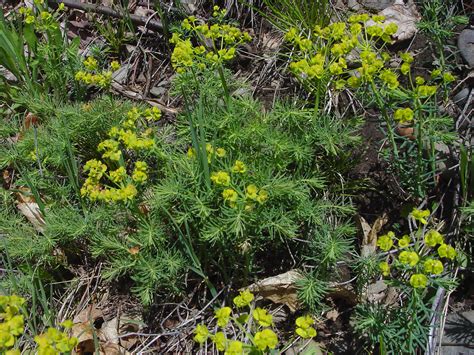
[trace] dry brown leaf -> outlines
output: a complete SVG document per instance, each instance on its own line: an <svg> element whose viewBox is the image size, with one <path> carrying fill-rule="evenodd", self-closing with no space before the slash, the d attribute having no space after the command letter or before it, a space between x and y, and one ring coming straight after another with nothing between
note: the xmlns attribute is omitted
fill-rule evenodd
<svg viewBox="0 0 474 355"><path fill-rule="evenodd" d="M398 28L396 34L392 36L396 41L402 41L407 40L411 38L416 34L417 30L416 24L422 19L413 1L409 1L405 4L403 0L397 0L394 4L382 10L379 14L385 16L385 24L393 23L397 24Z"/></svg>
<svg viewBox="0 0 474 355"><path fill-rule="evenodd" d="M97 331L94 326L95 323L99 321L103 321L103 315L102 311L97 308L93 305L90 305L83 310L73 318L72 336L78 338L78 345L73 354L77 354L80 355L92 352L93 354L95 351L95 347L94 336L97 336Z"/></svg>
<svg viewBox="0 0 474 355"><path fill-rule="evenodd" d="M142 323L142 319L130 319L129 317L127 320L125 315L121 317L120 322L119 333L121 337L120 340L120 345L129 351L138 341L138 336L136 335L122 336L130 333L135 333L139 332L141 328L139 324Z"/></svg>
<svg viewBox="0 0 474 355"><path fill-rule="evenodd" d="M287 305L291 312L295 312L298 308L299 304L298 305L296 282L298 280L303 276L296 270L290 270L288 272L275 276L264 279L253 284L248 287L249 290L265 299L270 300L275 303Z"/></svg>
<svg viewBox="0 0 474 355"><path fill-rule="evenodd" d="M377 218L372 226L369 225L363 217L359 216L358 222L363 234L363 237L361 245L361 255L364 257L374 254L376 250L377 236L380 232L385 224L388 222L388 216L384 213L382 216Z"/></svg>
<svg viewBox="0 0 474 355"><path fill-rule="evenodd" d="M135 328L131 329L132 320L125 315L120 318L116 317L110 320L106 321L102 311L93 305L90 305L76 316L73 321L72 335L78 338L79 342L77 348L73 354L82 355L89 353L94 353L98 350L99 354L104 355L124 355L130 353L126 350L133 347L136 343L138 339L134 336L130 336L125 338L120 338L119 335L135 332L139 331L138 320L133 322L137 324ZM95 343L98 341L99 348L95 350Z"/></svg>
<svg viewBox="0 0 474 355"><path fill-rule="evenodd" d="M17 201L16 206L18 209L28 220L38 232L43 233L45 225L45 221L43 216L38 205L28 189L26 188L19 188L22 192L17 193L16 196Z"/></svg>
<svg viewBox="0 0 474 355"><path fill-rule="evenodd" d="M331 320L335 322L339 316L339 312L335 309L331 309L333 310L328 311L325 316L328 320Z"/></svg>
<svg viewBox="0 0 474 355"><path fill-rule="evenodd" d="M140 252L140 248L138 246L134 246L134 247L129 248L129 250L128 250L131 255L136 255Z"/></svg>
<svg viewBox="0 0 474 355"><path fill-rule="evenodd" d="M33 126L37 126L39 121L39 117L34 114L30 112L30 113L27 114L24 120L24 128L27 129L31 128Z"/></svg>

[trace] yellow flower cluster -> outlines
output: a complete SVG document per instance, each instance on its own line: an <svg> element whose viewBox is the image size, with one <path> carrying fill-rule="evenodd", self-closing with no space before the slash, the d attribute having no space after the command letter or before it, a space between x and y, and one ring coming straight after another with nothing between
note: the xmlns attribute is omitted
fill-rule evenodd
<svg viewBox="0 0 474 355"><path fill-rule="evenodd" d="M228 340L224 332L220 331L212 335L206 326L201 324L196 327L194 340L200 344L204 344L209 338L219 351L224 351L224 354L241 354L248 353L255 348L262 351L269 349L275 349L278 344L278 338L274 331L267 328L273 325L273 317L264 309L257 307L251 313L256 325L263 328L256 332L250 345L237 340ZM223 307L214 311L217 327L226 328L230 321L239 322L249 322L249 315L245 313L238 317L232 317L232 307ZM234 303L238 308L249 307L251 303L254 299L254 295L248 290L243 290L239 295L234 298Z"/></svg>
<svg viewBox="0 0 474 355"><path fill-rule="evenodd" d="M248 211L252 210L254 206L253 203L255 201L261 204L265 203L268 199L269 195L267 191L263 189L259 189L255 184L250 184L245 187L245 197L244 199L246 203L245 209ZM211 181L218 185L228 187L231 183L231 177L225 170L211 173ZM239 194L234 188L227 188L222 191L222 196L225 202L229 203L230 207L235 207ZM233 173L240 174L244 174L247 170L246 166L241 160L236 160L231 170Z"/></svg>
<svg viewBox="0 0 474 355"><path fill-rule="evenodd" d="M290 64L290 70L301 80L306 82L315 79L330 82L334 76L337 89L341 89L348 85L354 87L360 86L362 80L367 81L373 80L375 74L383 68L385 58L379 58L376 53L372 51L370 43L379 38L386 42L390 42L392 35L396 33L398 29L396 24L392 23L387 24L383 23L384 18L379 16L370 16L366 14L351 16L348 21L349 25L343 22L335 22L324 28L316 25L310 38L300 35L294 27L285 34L285 40L296 46L299 50L295 58L301 57ZM347 81L340 76L348 75L346 57L356 48L360 49L360 66L357 70L353 70ZM396 75L391 70L385 70L380 74L380 78L389 88L394 89L399 85ZM371 27L367 24L370 19L374 23Z"/></svg>
<svg viewBox="0 0 474 355"><path fill-rule="evenodd" d="M419 261L419 255L414 251L402 251L399 255L399 261L403 264L411 266L409 267L414 267Z"/></svg>
<svg viewBox="0 0 474 355"><path fill-rule="evenodd" d="M395 236L395 234L391 231L386 234L379 237L377 241L377 246L383 251L387 251L391 249L393 245L393 239Z"/></svg>
<svg viewBox="0 0 474 355"><path fill-rule="evenodd" d="M113 71L120 69L120 64L116 61L111 61L109 70L99 70L98 63L94 57L90 56L83 61L83 65L85 70L78 71L75 75L75 80L83 83L87 85L97 86L101 88L105 88L109 87L112 81L112 77Z"/></svg>
<svg viewBox="0 0 474 355"><path fill-rule="evenodd" d="M296 320L296 325L297 327L295 331L298 335L304 339L314 338L317 334L317 333L313 326L314 322L314 320L308 315L300 317L299 316Z"/></svg>
<svg viewBox="0 0 474 355"><path fill-rule="evenodd" d="M257 186L253 184L251 184L246 187L246 198L250 200L256 201L261 204L263 204L268 198L268 193L266 190L257 188Z"/></svg>
<svg viewBox="0 0 474 355"><path fill-rule="evenodd" d="M21 307L25 303L25 299L14 295L10 296L0 295L0 353L9 355L20 354L20 351L16 349L12 349L17 339L24 331L24 319L20 312Z"/></svg>
<svg viewBox="0 0 474 355"><path fill-rule="evenodd" d="M25 25L33 25L36 31L45 32L51 30L56 30L59 28L59 24L57 20L58 14L64 10L64 4L62 3L59 5L56 11L52 13L48 11L47 7L43 6L43 3L35 2L38 11L34 11L33 8L27 7L20 7L19 14L23 16Z"/></svg>
<svg viewBox="0 0 474 355"><path fill-rule="evenodd" d="M217 185L228 186L230 183L230 176L227 172L223 171L219 171L217 172L213 172L211 175L211 181L212 181Z"/></svg>
<svg viewBox="0 0 474 355"><path fill-rule="evenodd" d="M87 196L91 201L120 202L125 202L133 200L138 192L136 187L133 183L138 184L142 184L148 180L148 166L146 162L142 161L136 161L131 176L128 175L125 166L121 144L125 149L132 150L137 150L150 149L154 148L155 144L153 139L148 137L151 131L147 130L143 133L139 133L140 127L145 124L140 120L149 121L154 121L160 118L161 112L156 108L141 110L137 108L132 108L127 114L126 118L120 127L113 126L108 134L109 138L99 143L97 150L102 153L102 158L110 164L118 164L117 168L109 172L108 177L106 174L108 167L106 164L96 159L89 160L84 166L84 170L88 175L81 189L81 194L83 197ZM101 179L105 176L111 182L119 187L109 187L101 184Z"/></svg>
<svg viewBox="0 0 474 355"><path fill-rule="evenodd" d="M394 120L402 124L407 124L413 121L414 115L414 111L410 108L408 107L404 109L397 109L394 114Z"/></svg>
<svg viewBox="0 0 474 355"><path fill-rule="evenodd" d="M222 158L226 156L226 152L224 148L217 148L213 147L210 143L206 143L206 150L207 160L210 164L214 157ZM197 154L194 148L190 147L187 152L187 156L190 158L196 158Z"/></svg>
<svg viewBox="0 0 474 355"><path fill-rule="evenodd" d="M408 283L415 289L423 289L429 284L430 278L435 277L442 274L444 270L443 262L439 259L445 259L454 260L457 254L455 249L451 246L445 243L442 234L435 230L431 229L425 232L421 229L413 234L418 241L413 242L414 248L409 248L412 243L410 235L405 235L398 239L398 245L399 253L398 258L393 257L393 261L392 265L404 272L412 272ZM395 233L390 232L379 237L377 241L377 246L383 251L389 251L394 245L393 240L396 239ZM414 208L410 214L411 217L417 221L423 226L428 224L427 218L431 215L429 210L421 210ZM389 276L391 272L391 265L386 261L380 261L378 267L383 276ZM436 257L435 252L432 248L436 248L438 260ZM421 241L419 235L423 236Z"/></svg>
<svg viewBox="0 0 474 355"><path fill-rule="evenodd" d="M38 336L34 339L38 346L38 355L49 355L54 354L69 353L75 348L78 343L78 339L74 337L69 337L66 333L55 328L49 328L46 332ZM62 325L66 328L72 327L72 322L64 322Z"/></svg>
<svg viewBox="0 0 474 355"><path fill-rule="evenodd" d="M227 11L224 9L220 9L220 7L216 5L213 7L213 11L212 16L215 17L222 17L226 15Z"/></svg>
<svg viewBox="0 0 474 355"><path fill-rule="evenodd" d="M198 39L201 44L194 46L190 38L183 38L179 33L174 33L170 41L175 45L171 58L172 66L179 74L194 66L201 69L228 61L235 57L236 47L244 43L251 41L251 37L247 32L243 32L236 27L226 24L219 23L213 24L199 24L197 20L193 15L182 21L181 28L186 31L188 35L193 35ZM219 9L213 11L220 20L226 12Z"/></svg>
<svg viewBox="0 0 474 355"><path fill-rule="evenodd" d="M194 340L198 343L202 345L210 339L218 350L230 355L245 354L270 351L277 348L279 342L277 334L270 328L273 324L273 317L268 311L257 306L252 312L239 314L233 314L232 307L222 307L214 311L214 317L217 321L217 326L224 330L231 322L238 324L240 329L242 324L247 323L251 332L255 332L253 336L246 336L250 343L244 343L240 341L227 339L224 331L219 331L212 335L208 328L203 324L197 325L194 331ZM317 334L313 326L315 321L309 316L301 316L296 319L296 326L295 333L304 339L314 338ZM239 308L247 307L251 308L251 303L254 299L254 295L249 290L245 290L233 299L233 304Z"/></svg>
<svg viewBox="0 0 474 355"><path fill-rule="evenodd" d="M426 275L422 274L413 274L410 278L410 283L413 288L417 289L417 288L421 289L426 288L426 287L428 284L428 279Z"/></svg>
<svg viewBox="0 0 474 355"><path fill-rule="evenodd" d="M430 216L430 211L428 210L421 210L414 208L413 209L410 214L415 220L420 222L421 224L425 225L428 223L426 219L426 218Z"/></svg>
<svg viewBox="0 0 474 355"><path fill-rule="evenodd" d="M237 307L242 308L250 305L251 303L254 299L254 295L248 290L243 290L245 291L241 291L240 294L233 299L233 302Z"/></svg>
<svg viewBox="0 0 474 355"><path fill-rule="evenodd" d="M135 161L135 168L132 174L132 180L135 182L140 184L145 182L148 178L147 172L148 170L148 166L146 162L141 161L137 161L136 163Z"/></svg>

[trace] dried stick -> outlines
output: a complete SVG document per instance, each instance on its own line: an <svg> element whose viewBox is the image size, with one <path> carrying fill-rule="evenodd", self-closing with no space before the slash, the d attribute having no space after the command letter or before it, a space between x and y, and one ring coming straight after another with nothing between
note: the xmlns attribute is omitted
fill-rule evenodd
<svg viewBox="0 0 474 355"><path fill-rule="evenodd" d="M67 7L101 14L115 18L124 18L124 14L112 9L112 8L99 5L85 3L81 3L77 1L71 0L48 0L49 5L57 5L63 3ZM134 24L144 26L150 30L161 31L163 30L163 25L161 21L157 20L151 20L147 18L133 14L128 14L128 16Z"/></svg>

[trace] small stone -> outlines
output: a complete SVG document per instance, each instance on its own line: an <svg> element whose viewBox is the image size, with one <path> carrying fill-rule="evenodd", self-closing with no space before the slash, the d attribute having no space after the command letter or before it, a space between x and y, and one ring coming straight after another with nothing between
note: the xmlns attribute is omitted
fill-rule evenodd
<svg viewBox="0 0 474 355"><path fill-rule="evenodd" d="M472 69L474 66L474 29L464 29L459 35L457 44L461 54L464 59Z"/></svg>
<svg viewBox="0 0 474 355"><path fill-rule="evenodd" d="M162 97L166 92L167 91L165 87L159 86L155 86L150 89L150 94L155 97Z"/></svg>
<svg viewBox="0 0 474 355"><path fill-rule="evenodd" d="M464 88L456 94L453 98L453 102L457 104L459 107L463 107L464 106L469 95L471 90L471 88Z"/></svg>
<svg viewBox="0 0 474 355"><path fill-rule="evenodd" d="M360 5L361 5L365 8L372 11L380 11L392 5L395 2L392 0L359 0Z"/></svg>
<svg viewBox="0 0 474 355"><path fill-rule="evenodd" d="M124 64L116 71L112 74L112 78L117 82L121 84L125 84L128 78L128 74L131 67L131 65L129 64Z"/></svg>
<svg viewBox="0 0 474 355"><path fill-rule="evenodd" d="M348 5L347 3L348 8L352 10L357 11L361 9L361 5L356 1L358 0L348 0Z"/></svg>

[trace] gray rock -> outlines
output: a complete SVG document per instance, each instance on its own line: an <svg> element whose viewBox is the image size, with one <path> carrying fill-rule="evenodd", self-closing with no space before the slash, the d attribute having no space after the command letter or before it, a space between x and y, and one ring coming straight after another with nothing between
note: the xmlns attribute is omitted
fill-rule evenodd
<svg viewBox="0 0 474 355"><path fill-rule="evenodd" d="M158 97L162 97L166 92L167 91L165 87L161 86L155 86L150 89L150 94L153 96Z"/></svg>
<svg viewBox="0 0 474 355"><path fill-rule="evenodd" d="M474 29L464 29L460 34L458 38L458 47L462 56L472 69L474 66Z"/></svg>
<svg viewBox="0 0 474 355"><path fill-rule="evenodd" d="M112 76L113 80L121 84L125 84L127 80L129 71L131 69L131 65L129 64L124 64L116 71L112 74Z"/></svg>
<svg viewBox="0 0 474 355"><path fill-rule="evenodd" d="M465 104L470 93L471 89L472 88L464 88L456 94L453 98L453 102L457 104L458 106L463 107Z"/></svg>
<svg viewBox="0 0 474 355"><path fill-rule="evenodd" d="M361 9L361 5L355 0L348 0L348 1L347 5L349 9L357 11Z"/></svg>
<svg viewBox="0 0 474 355"><path fill-rule="evenodd" d="M394 3L394 0L359 0L360 5L361 5L365 8L372 11L380 11L390 6Z"/></svg>
<svg viewBox="0 0 474 355"><path fill-rule="evenodd" d="M474 355L474 311L469 311L465 312L448 314L445 325L443 339L442 354L455 355Z"/></svg>

